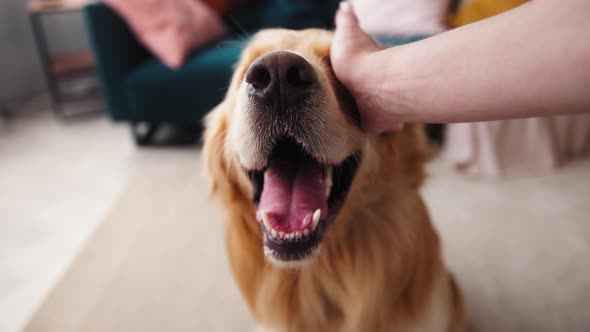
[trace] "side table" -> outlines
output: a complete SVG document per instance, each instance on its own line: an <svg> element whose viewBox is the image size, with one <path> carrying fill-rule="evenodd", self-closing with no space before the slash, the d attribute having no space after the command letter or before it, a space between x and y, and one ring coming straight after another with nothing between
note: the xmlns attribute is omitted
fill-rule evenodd
<svg viewBox="0 0 590 332"><path fill-rule="evenodd" d="M92 80L94 87L88 88L85 94L75 93L67 93L60 88L60 82L64 79L69 79L86 76L87 78L95 75L94 70L94 59L90 50L83 50L55 55L50 54L48 43L43 24L43 17L64 14L80 12L83 6L92 1L89 0L30 0L28 4L28 9L33 32L49 94L54 112L57 116L62 117L67 114L63 108L65 103L86 98L98 91L95 79Z"/></svg>

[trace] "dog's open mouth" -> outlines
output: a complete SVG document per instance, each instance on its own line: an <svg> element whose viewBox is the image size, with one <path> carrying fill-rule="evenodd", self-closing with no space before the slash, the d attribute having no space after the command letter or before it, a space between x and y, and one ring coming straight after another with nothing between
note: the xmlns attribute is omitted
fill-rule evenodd
<svg viewBox="0 0 590 332"><path fill-rule="evenodd" d="M337 165L323 164L304 151L303 147L291 139L282 139L276 145L264 169L260 171L249 171L254 190L254 201L257 206L256 216L264 235L264 246L265 254L276 261L287 262L297 262L311 256L318 251L322 238L327 226L336 216L347 194L361 158L355 153Z"/></svg>

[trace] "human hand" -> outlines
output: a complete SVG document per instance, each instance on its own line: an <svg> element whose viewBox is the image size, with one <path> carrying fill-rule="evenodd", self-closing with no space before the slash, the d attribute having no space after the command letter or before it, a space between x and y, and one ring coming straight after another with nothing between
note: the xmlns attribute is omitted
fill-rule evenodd
<svg viewBox="0 0 590 332"><path fill-rule="evenodd" d="M360 113L362 125L366 130L379 133L387 131L401 130L402 124L391 117L392 113L387 109L392 106L390 101L369 88L377 82L370 82L375 76L375 72L380 70L378 63L374 57L381 49L373 39L360 28L358 20L349 2L342 1L335 17L336 28L331 49L331 63L336 76L349 90L355 98Z"/></svg>

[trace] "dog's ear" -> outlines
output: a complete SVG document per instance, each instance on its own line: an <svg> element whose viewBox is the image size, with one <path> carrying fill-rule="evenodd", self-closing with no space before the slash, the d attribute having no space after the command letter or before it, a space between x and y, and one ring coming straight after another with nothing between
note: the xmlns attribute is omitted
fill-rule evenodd
<svg viewBox="0 0 590 332"><path fill-rule="evenodd" d="M229 159L227 153L225 145L228 126L228 122L227 101L224 101L210 112L205 119L205 126L203 150L203 166L206 176L210 182L210 195L215 196L227 185L228 179Z"/></svg>
<svg viewBox="0 0 590 332"><path fill-rule="evenodd" d="M401 151L401 156L400 160L401 164L401 170L411 185L416 187L420 186L426 176L425 167L425 163L429 160L431 155L423 125L419 124L406 124L399 134L400 139L399 144Z"/></svg>

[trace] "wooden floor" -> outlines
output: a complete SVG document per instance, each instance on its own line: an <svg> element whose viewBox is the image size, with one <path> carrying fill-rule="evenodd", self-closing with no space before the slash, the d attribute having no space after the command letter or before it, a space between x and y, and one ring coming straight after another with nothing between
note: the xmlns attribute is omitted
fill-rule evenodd
<svg viewBox="0 0 590 332"><path fill-rule="evenodd" d="M137 156L126 127L109 123L102 113L74 121L57 121L42 102L31 101L18 114L2 119L0 130L0 332L17 332L23 326L47 293L59 279L97 225L108 211L117 195L122 189Z"/></svg>

